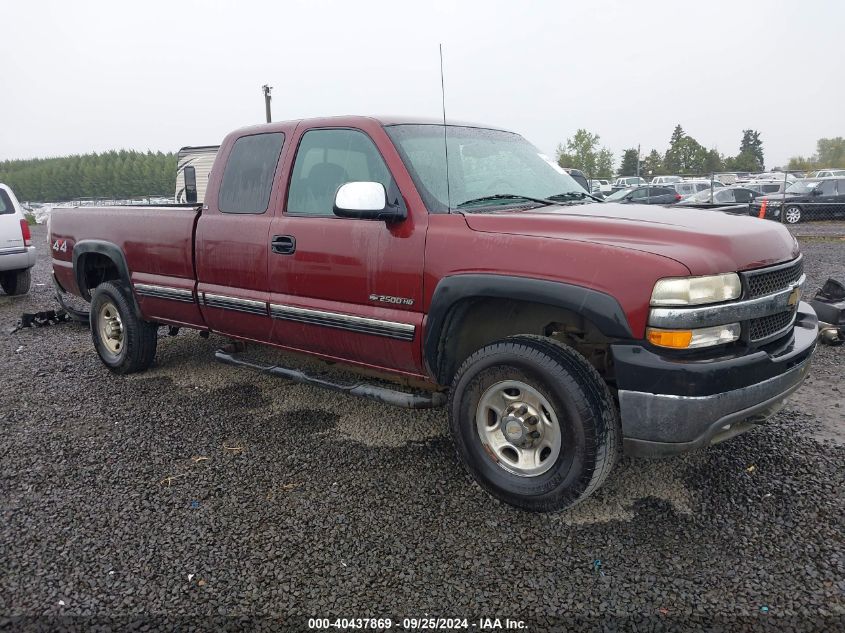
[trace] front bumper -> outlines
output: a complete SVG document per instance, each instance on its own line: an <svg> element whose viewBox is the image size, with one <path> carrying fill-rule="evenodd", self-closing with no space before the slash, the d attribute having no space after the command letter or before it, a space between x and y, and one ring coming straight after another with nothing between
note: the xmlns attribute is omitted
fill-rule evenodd
<svg viewBox="0 0 845 633"><path fill-rule="evenodd" d="M717 358L694 359L662 356L640 345L613 345L616 370L624 450L629 455L653 457L667 456L717 443L743 432L764 421L778 410L786 398L800 386L808 372L818 333L818 319L809 304L800 302L793 332L783 339L767 346Z"/></svg>
<svg viewBox="0 0 845 633"><path fill-rule="evenodd" d="M29 246L18 250L10 251L0 251L0 272L10 271L27 269L35 266L36 258L35 247Z"/></svg>

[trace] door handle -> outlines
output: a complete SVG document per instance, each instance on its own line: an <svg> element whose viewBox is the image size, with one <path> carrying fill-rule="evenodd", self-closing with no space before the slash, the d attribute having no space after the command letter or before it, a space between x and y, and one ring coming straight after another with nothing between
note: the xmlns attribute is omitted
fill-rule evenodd
<svg viewBox="0 0 845 633"><path fill-rule="evenodd" d="M273 253L280 254L291 254L295 252L296 248L296 241L294 237L290 235L275 235L271 241L271 249Z"/></svg>

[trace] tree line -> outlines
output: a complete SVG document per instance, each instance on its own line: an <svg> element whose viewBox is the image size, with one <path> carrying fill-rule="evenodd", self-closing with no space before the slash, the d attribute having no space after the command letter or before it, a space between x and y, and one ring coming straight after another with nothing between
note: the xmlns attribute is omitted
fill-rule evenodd
<svg viewBox="0 0 845 633"><path fill-rule="evenodd" d="M112 198L117 199L150 196L172 196L175 188L176 153L140 152L132 150L112 150L105 152L44 159L8 160L0 162L0 181L12 188L18 198L23 201L56 202L92 197Z"/></svg>
<svg viewBox="0 0 845 633"><path fill-rule="evenodd" d="M679 123L671 134L668 149L662 154L655 149L643 154L636 148L630 148L623 151L621 163L616 176L635 176L638 172L638 160L640 176L648 177L664 174L694 175L726 171L731 172L758 172L764 170L764 158L762 142L759 131L751 129L743 130L738 155L726 156L716 150L707 148L685 132ZM611 151L600 146L600 137L580 128L572 137L557 147L558 163L563 167L577 168L593 178L611 179L614 175L614 160Z"/></svg>
<svg viewBox="0 0 845 633"><path fill-rule="evenodd" d="M828 168L841 168L845 169L845 138L841 137L836 137L832 138L822 138L817 141L817 147L815 155L808 157L797 156L790 159L787 168L791 170L810 170Z"/></svg>

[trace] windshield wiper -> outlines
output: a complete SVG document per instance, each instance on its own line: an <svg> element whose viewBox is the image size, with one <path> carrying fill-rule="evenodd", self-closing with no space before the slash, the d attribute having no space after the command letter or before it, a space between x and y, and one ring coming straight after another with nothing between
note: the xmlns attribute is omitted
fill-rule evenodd
<svg viewBox="0 0 845 633"><path fill-rule="evenodd" d="M549 200L559 201L572 200L574 199L579 200L583 200L587 198L597 201L601 201L601 199L593 195L586 192L576 191L571 191L553 195L548 197Z"/></svg>
<svg viewBox="0 0 845 633"><path fill-rule="evenodd" d="M554 204L551 200L522 195L510 194L497 194L471 199L463 202L457 205L457 208L461 208L470 205L483 202L501 200L523 200L537 203L541 205L546 206Z"/></svg>

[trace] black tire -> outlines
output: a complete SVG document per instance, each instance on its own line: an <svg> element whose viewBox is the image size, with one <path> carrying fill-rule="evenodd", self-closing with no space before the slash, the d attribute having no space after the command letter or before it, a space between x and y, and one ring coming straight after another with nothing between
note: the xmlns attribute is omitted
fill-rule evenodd
<svg viewBox="0 0 845 633"><path fill-rule="evenodd" d="M803 217L803 211L801 207L796 205L791 205L784 208L783 213L783 221L788 224L796 224L802 221Z"/></svg>
<svg viewBox="0 0 845 633"><path fill-rule="evenodd" d="M606 479L618 457L621 431L613 399L597 371L576 351L554 340L537 336L521 335L502 340L478 350L463 363L452 382L448 407L451 433L459 459L482 488L501 501L528 511L551 512L569 508L592 494ZM552 405L561 433L560 452L547 471L533 476L520 476L505 469L489 448L483 445L475 422L481 397L498 383L517 379L538 392Z"/></svg>
<svg viewBox="0 0 845 633"><path fill-rule="evenodd" d="M120 282L105 282L96 287L92 297L90 313L90 327L95 348L103 363L113 372L119 374L128 374L145 370L151 366L155 356L157 344L157 325L139 319L136 315L130 292L126 285ZM109 322L114 323L116 314L119 332L119 343L116 337L109 337L104 330L109 328Z"/></svg>
<svg viewBox="0 0 845 633"><path fill-rule="evenodd" d="M0 273L0 285L6 294L12 296L25 294L29 291L31 284L31 269L24 269Z"/></svg>

